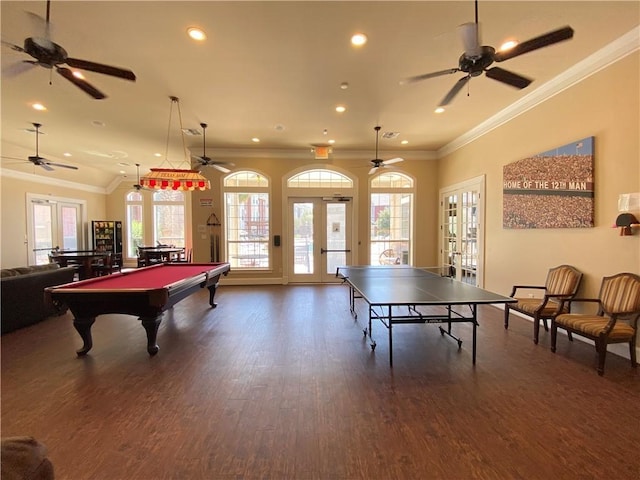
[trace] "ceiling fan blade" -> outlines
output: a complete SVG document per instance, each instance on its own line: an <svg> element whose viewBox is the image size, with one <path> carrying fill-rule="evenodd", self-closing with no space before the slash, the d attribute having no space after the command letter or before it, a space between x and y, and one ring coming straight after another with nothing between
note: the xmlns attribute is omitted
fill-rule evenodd
<svg viewBox="0 0 640 480"><path fill-rule="evenodd" d="M57 67L56 69L59 74L71 82L78 87L91 96L95 99L103 99L107 96L101 92L90 84L85 80L78 78L73 75L72 71L66 68L62 67Z"/></svg>
<svg viewBox="0 0 640 480"><path fill-rule="evenodd" d="M48 171L53 171L54 169L47 164L42 157L35 155L37 156L29 156L28 159L31 162L35 165L43 168Z"/></svg>
<svg viewBox="0 0 640 480"><path fill-rule="evenodd" d="M78 167L69 165L55 163L53 162L45 162L46 165L70 169L74 170L78 170Z"/></svg>
<svg viewBox="0 0 640 480"><path fill-rule="evenodd" d="M67 58L65 63L71 67L95 72L120 78L132 81L136 80L135 74L129 70L117 67L97 63L74 58Z"/></svg>
<svg viewBox="0 0 640 480"><path fill-rule="evenodd" d="M224 173L229 173L231 170L219 164L212 164L211 166L216 169Z"/></svg>
<svg viewBox="0 0 640 480"><path fill-rule="evenodd" d="M382 161L383 165L389 165L397 163L404 161L404 159L399 157L398 157L387 160Z"/></svg>
<svg viewBox="0 0 640 480"><path fill-rule="evenodd" d="M371 168L368 173L370 175L376 172L376 170L380 167L375 167L375 166Z"/></svg>
<svg viewBox="0 0 640 480"><path fill-rule="evenodd" d="M21 47L17 45L10 42L4 40L0 40L1 44L10 48L14 50L14 51L23 52L24 52L24 49Z"/></svg>
<svg viewBox="0 0 640 480"><path fill-rule="evenodd" d="M529 40L519 44L512 48L503 52L496 52L493 57L496 62L500 62L556 43L570 39L573 37L574 31L571 27L566 26L559 29L552 31Z"/></svg>
<svg viewBox="0 0 640 480"><path fill-rule="evenodd" d="M453 87L442 100L439 105L442 107L448 105L459 92L469 81L471 77L468 75L455 82L457 83Z"/></svg>
<svg viewBox="0 0 640 480"><path fill-rule="evenodd" d="M444 70L410 77L400 81L401 85L409 84L432 78L446 75L455 73L459 71L459 68L452 68L450 69Z"/></svg>
<svg viewBox="0 0 640 480"><path fill-rule="evenodd" d="M482 52L480 43L479 32L479 23L464 23L457 28L464 47L466 57L471 58L476 58L480 57Z"/></svg>
<svg viewBox="0 0 640 480"><path fill-rule="evenodd" d="M8 66L2 69L2 76L6 78L12 78L17 76L35 67L36 65L35 63L28 61L21 61Z"/></svg>
<svg viewBox="0 0 640 480"><path fill-rule="evenodd" d="M493 67L493 68L486 70L486 76L492 79L496 80L514 87L520 89L527 87L532 81L532 80L509 71L503 69L498 67Z"/></svg>

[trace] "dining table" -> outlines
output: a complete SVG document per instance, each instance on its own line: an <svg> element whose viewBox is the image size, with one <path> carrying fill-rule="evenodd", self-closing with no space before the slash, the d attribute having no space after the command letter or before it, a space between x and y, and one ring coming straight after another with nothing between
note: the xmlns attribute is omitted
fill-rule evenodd
<svg viewBox="0 0 640 480"><path fill-rule="evenodd" d="M180 255L184 252L184 248L180 247L164 246L142 246L138 247L139 257L139 266L147 266L158 263L165 263L180 260Z"/></svg>
<svg viewBox="0 0 640 480"><path fill-rule="evenodd" d="M84 250L77 250L75 251L53 251L51 254L51 259L62 267L73 266L77 266L78 270L78 275L80 280L91 278L93 277L93 265L103 261L110 253L106 251Z"/></svg>

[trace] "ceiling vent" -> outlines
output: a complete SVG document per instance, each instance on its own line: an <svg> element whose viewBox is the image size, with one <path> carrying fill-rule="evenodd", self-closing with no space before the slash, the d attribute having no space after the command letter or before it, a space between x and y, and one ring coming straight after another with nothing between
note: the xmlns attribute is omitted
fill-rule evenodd
<svg viewBox="0 0 640 480"><path fill-rule="evenodd" d="M200 130L193 128L183 128L182 131L185 135L190 136L199 136L203 134L200 131Z"/></svg>
<svg viewBox="0 0 640 480"><path fill-rule="evenodd" d="M383 132L381 136L382 136L383 139L394 139L398 137L399 136L399 132Z"/></svg>

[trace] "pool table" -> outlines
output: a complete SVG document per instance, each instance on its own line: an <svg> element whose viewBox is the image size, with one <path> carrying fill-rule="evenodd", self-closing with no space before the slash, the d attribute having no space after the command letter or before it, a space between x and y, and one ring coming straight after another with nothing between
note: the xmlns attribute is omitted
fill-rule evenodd
<svg viewBox="0 0 640 480"><path fill-rule="evenodd" d="M126 314L138 316L147 334L147 350L150 355L155 355L159 349L156 339L163 313L181 300L205 287L209 289L209 305L215 309L214 297L221 275L227 275L230 269L229 263L166 263L53 287L46 287L45 298L55 304L66 304L74 316L74 326L84 342L83 347L76 352L78 356L85 356L93 346L91 332L91 328L98 315L113 313Z"/></svg>

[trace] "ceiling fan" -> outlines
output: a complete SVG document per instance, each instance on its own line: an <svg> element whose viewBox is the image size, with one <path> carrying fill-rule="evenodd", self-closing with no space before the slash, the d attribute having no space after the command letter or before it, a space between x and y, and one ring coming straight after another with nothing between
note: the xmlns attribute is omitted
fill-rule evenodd
<svg viewBox="0 0 640 480"><path fill-rule="evenodd" d="M211 166L224 173L229 173L231 170L225 166L235 166L232 163L216 161L206 155L206 133L207 123L199 123L203 130L203 156L198 156L192 155L194 159L195 159L199 162L201 166Z"/></svg>
<svg viewBox="0 0 640 480"><path fill-rule="evenodd" d="M32 123L35 128L36 140L36 154L33 156L29 156L28 160L35 165L43 168L48 171L54 171L53 166L75 170L79 168L74 166L56 163L48 161L44 158L39 156L39 137L40 133L39 129L42 125L39 123Z"/></svg>
<svg viewBox="0 0 640 480"><path fill-rule="evenodd" d="M145 188L140 184L140 177L139 170L140 164L138 163L136 163L137 181L137 183L132 186L138 191L139 191Z"/></svg>
<svg viewBox="0 0 640 480"><path fill-rule="evenodd" d="M72 68L91 71L132 81L136 80L135 74L130 70L79 59L68 57L67 52L63 47L50 40L50 0L46 1L46 18L44 27L43 36L27 37L22 46L3 41L1 42L16 51L26 53L31 56L34 60L25 60L8 71L17 74L28 68L38 65L48 69L55 69L62 76L95 99L105 99L106 95L68 68L61 66L65 64ZM33 17L42 20L39 16L33 14Z"/></svg>
<svg viewBox="0 0 640 480"><path fill-rule="evenodd" d="M488 68L495 62L501 62L532 51L563 41L571 39L574 33L573 29L567 26L554 30L518 44L512 48L504 51L497 51L493 46L482 46L480 42L478 16L478 1L475 0L475 23L469 23L461 24L458 28L465 50L458 60L458 67L410 77L402 81L401 84L407 84L458 72L463 72L467 74L459 80L440 102L439 107L443 107L449 104L459 92L472 78L485 73L487 77L517 88L522 89L528 86L533 80L499 67Z"/></svg>
<svg viewBox="0 0 640 480"><path fill-rule="evenodd" d="M398 157L386 160L382 160L378 158L378 152L379 132L381 128L380 126L375 126L374 129L376 132L375 158L371 160L372 167L369 171L369 175L375 173L378 168L382 167L386 167L393 164L403 161L405 159Z"/></svg>

